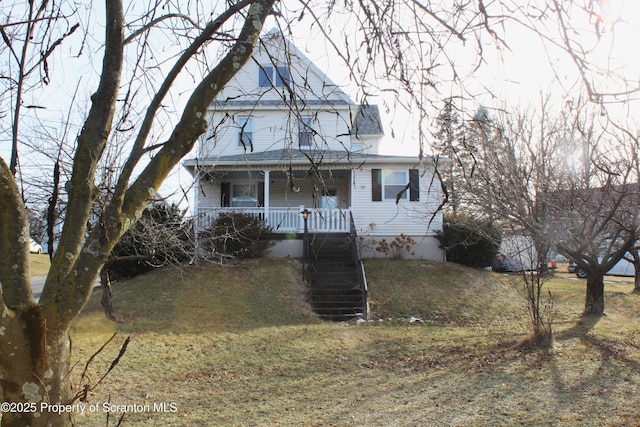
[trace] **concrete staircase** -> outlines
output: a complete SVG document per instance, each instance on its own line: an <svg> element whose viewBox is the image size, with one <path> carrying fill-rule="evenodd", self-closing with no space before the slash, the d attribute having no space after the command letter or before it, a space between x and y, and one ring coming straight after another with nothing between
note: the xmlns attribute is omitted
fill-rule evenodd
<svg viewBox="0 0 640 427"><path fill-rule="evenodd" d="M360 317L364 311L365 298L359 283L354 257L348 233L331 234L317 234L310 237L309 250L310 302L313 310L324 319L339 321Z"/></svg>

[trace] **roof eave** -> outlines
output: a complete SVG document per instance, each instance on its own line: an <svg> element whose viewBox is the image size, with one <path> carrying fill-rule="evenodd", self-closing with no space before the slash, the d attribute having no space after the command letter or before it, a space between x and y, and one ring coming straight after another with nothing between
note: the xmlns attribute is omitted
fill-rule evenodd
<svg viewBox="0 0 640 427"><path fill-rule="evenodd" d="M217 158L191 159L183 162L183 166L188 169L190 168L194 169L199 166L206 167L240 167L244 166L254 168L258 166L282 166L283 164L301 166L308 166L310 163L307 158L293 159L246 160L226 160ZM357 155L347 156L345 153L345 158L341 159L319 160L320 166L325 165L338 166L350 166L366 164L370 165L407 164L416 166L421 164L430 165L434 163L434 159L430 157L421 160L414 156L367 156ZM445 159L438 159L441 162Z"/></svg>

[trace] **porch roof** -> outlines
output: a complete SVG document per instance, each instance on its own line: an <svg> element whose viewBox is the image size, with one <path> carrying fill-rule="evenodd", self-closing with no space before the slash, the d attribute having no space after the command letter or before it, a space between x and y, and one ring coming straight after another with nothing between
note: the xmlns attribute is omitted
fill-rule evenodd
<svg viewBox="0 0 640 427"><path fill-rule="evenodd" d="M391 163L410 164L416 164L420 161L417 156L394 156L347 152L339 150L321 150L276 149L267 151L196 159L189 159L183 162L184 167L192 171L198 166L213 168L255 169L262 166L269 167L276 165L299 166L307 169L312 162L316 163L323 168L341 166L348 166L348 169L360 166L365 163L372 164L387 164Z"/></svg>

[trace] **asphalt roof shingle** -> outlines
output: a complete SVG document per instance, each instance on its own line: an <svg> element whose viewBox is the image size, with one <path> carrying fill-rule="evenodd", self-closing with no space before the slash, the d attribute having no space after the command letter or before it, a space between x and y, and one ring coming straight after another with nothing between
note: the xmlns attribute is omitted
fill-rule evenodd
<svg viewBox="0 0 640 427"><path fill-rule="evenodd" d="M379 110L377 105L360 105L353 120L352 133L354 135L383 135L384 133L381 121Z"/></svg>

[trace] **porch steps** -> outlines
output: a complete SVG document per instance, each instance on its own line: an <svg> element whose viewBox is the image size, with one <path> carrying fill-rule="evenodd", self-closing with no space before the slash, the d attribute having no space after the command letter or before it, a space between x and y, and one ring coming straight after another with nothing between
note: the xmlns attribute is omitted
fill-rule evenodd
<svg viewBox="0 0 640 427"><path fill-rule="evenodd" d="M352 254L352 249L349 239L349 235L345 233L339 234L316 234L311 240L309 249L310 257L310 302L312 308L322 319L340 321L358 317L364 312L364 297L358 281L356 267Z"/></svg>

